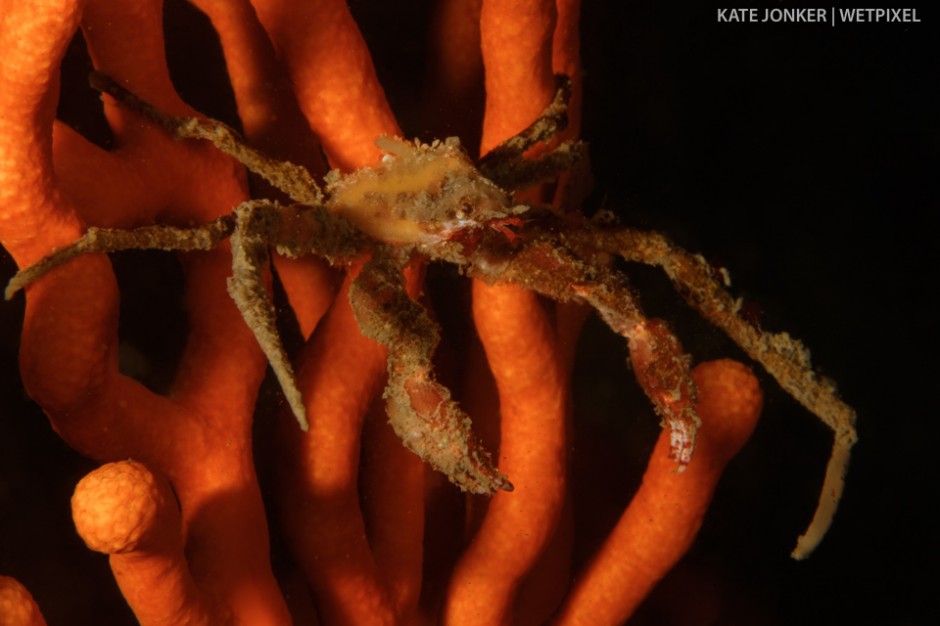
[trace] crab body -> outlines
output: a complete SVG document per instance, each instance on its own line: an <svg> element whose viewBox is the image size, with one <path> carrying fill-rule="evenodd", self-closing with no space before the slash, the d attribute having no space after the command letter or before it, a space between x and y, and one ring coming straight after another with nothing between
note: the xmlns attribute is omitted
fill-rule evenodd
<svg viewBox="0 0 940 626"><path fill-rule="evenodd" d="M360 169L346 176L334 170L326 178L327 207L335 214L343 217L368 236L385 243L402 246L419 244L432 245L453 238L458 231L477 228L492 220L506 218L524 211L526 207L512 207L509 194L479 173L455 137L427 144L383 136L375 142L385 153L379 166Z"/></svg>

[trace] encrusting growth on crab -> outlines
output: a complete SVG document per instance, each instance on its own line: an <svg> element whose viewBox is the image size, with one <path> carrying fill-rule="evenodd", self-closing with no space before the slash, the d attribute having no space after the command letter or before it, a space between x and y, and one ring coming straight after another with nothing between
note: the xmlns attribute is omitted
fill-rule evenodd
<svg viewBox="0 0 940 626"><path fill-rule="evenodd" d="M485 177L475 168L456 137L426 144L381 136L375 143L384 153L380 166L362 168L348 175L333 170L327 177L328 208L373 239L394 245L405 246L420 244L431 245L446 241L465 229L475 227L490 220L504 218L524 211L526 206L512 207L509 195Z"/></svg>
<svg viewBox="0 0 940 626"><path fill-rule="evenodd" d="M361 276L350 288L350 299L362 332L388 348L388 385L384 394L388 405L389 420L404 445L461 488L472 493L494 494L499 489L512 490L512 484L494 467L489 454L482 448L471 430L471 420L451 398L450 391L434 379L432 357L440 340L439 330L425 310L405 293L402 282L402 266L386 258L377 257L368 262Z"/></svg>

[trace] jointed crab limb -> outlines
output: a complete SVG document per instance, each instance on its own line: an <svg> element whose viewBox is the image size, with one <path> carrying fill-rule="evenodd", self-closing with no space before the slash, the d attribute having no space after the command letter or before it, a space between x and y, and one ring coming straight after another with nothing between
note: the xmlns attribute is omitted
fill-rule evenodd
<svg viewBox="0 0 940 626"><path fill-rule="evenodd" d="M525 152L538 143L550 140L567 126L567 108L571 95L571 80L559 74L556 78L558 87L554 100L533 123L519 134L506 140L491 150L481 159L480 170L484 176L505 189L522 189L555 176L587 158L587 148L583 142L566 141L541 154L524 156Z"/></svg>
<svg viewBox="0 0 940 626"><path fill-rule="evenodd" d="M614 330L628 339L631 361L637 380L670 430L670 457L680 464L680 470L690 462L695 445L696 434L701 422L694 409L696 392L691 375L691 358L684 353L680 342L663 320L632 317L625 317L616 295L602 285L598 287L592 286L575 286L575 291L596 309L607 324Z"/></svg>
<svg viewBox="0 0 940 626"><path fill-rule="evenodd" d="M481 160L481 170L485 173L497 163L519 157L527 150L536 144L550 139L567 126L568 122L567 113L567 105L571 97L572 87L571 81L568 77L561 75L556 75L557 90L554 99L542 113L539 118L518 134L505 140L486 154Z"/></svg>
<svg viewBox="0 0 940 626"><path fill-rule="evenodd" d="M290 407L302 430L307 431L309 425L302 396L298 388L296 377L276 328L276 313L265 286L263 274L267 266L270 247L274 244L278 253L293 257L315 253L335 262L345 261L360 253L364 238L342 218L332 214L322 206L294 205L285 207L265 201L254 201L241 204L232 215L237 222L231 239L233 275L228 280L228 291L265 354L278 380Z"/></svg>
<svg viewBox="0 0 940 626"><path fill-rule="evenodd" d="M272 229L268 234L273 237L267 242L270 247L274 247L277 253L292 258L296 258L310 254L324 257L332 266L347 263L362 255L371 241L341 216L336 215L323 206L299 205L282 206L275 205L276 214L265 218L276 222L267 227ZM273 206L267 205L264 210L271 211Z"/></svg>
<svg viewBox="0 0 940 626"><path fill-rule="evenodd" d="M810 524L791 555L798 560L809 556L822 539L831 524L842 493L852 447L857 440L855 411L839 398L832 383L818 377L811 367L808 349L785 333L772 334L764 332L745 321L738 314L738 304L713 276L711 269L702 257L692 254L673 245L662 235L628 229L589 229L565 234L565 240L579 250L603 250L616 253L628 260L661 267L686 301L711 323L721 329L750 356L760 363L786 391L833 430L834 442L816 511Z"/></svg>
<svg viewBox="0 0 940 626"><path fill-rule="evenodd" d="M179 117L166 114L118 84L108 76L99 72L93 72L89 79L92 86L114 98L122 104L146 117L161 126L177 139L201 139L206 140L285 193L295 202L314 205L323 204L323 194L314 179L304 167L285 161L276 160L249 146L235 131L219 121L192 117Z"/></svg>
<svg viewBox="0 0 940 626"><path fill-rule="evenodd" d="M470 419L451 398L448 390L435 380L431 360L440 338L438 329L425 310L408 296L404 288L400 264L388 256L376 254L350 288L350 300L363 333L388 348L388 384L385 394L391 424L406 446L460 487L470 492L491 494L500 489L512 490L512 485L494 466L489 455L481 446L472 432Z"/></svg>
<svg viewBox="0 0 940 626"><path fill-rule="evenodd" d="M179 228L161 225L147 226L133 230L109 229L92 227L79 239L72 244L56 251L30 266L19 271L9 282L5 291L5 297L8 301L18 291L53 269L85 254L114 252L126 250L204 251L213 249L233 233L235 226L235 215L230 213L204 225L190 228Z"/></svg>
<svg viewBox="0 0 940 626"><path fill-rule="evenodd" d="M279 229L279 215L277 206L263 202L245 202L235 210L237 224L231 239L233 275L227 280L228 292L254 334L273 369L290 407L303 431L309 428L302 396L298 388L294 371L281 342L276 326L276 313L266 287L263 275L268 265L268 250L272 236Z"/></svg>
<svg viewBox="0 0 940 626"><path fill-rule="evenodd" d="M575 165L587 159L588 151L585 143L567 141L545 153L533 158L524 158L520 156L514 159L508 159L484 174L503 188L517 189L524 189L536 184L550 180L562 172L573 170Z"/></svg>
<svg viewBox="0 0 940 626"><path fill-rule="evenodd" d="M683 353L681 345L664 321L646 318L624 277L600 265L592 265L579 258L553 236L531 241L515 250L505 249L502 255L493 253L493 247L470 256L471 273L485 279L515 282L559 301L582 300L593 306L612 330L628 339L631 359L638 381L671 432L671 455L682 467L691 459L699 421L694 410L695 390L690 371L691 359Z"/></svg>

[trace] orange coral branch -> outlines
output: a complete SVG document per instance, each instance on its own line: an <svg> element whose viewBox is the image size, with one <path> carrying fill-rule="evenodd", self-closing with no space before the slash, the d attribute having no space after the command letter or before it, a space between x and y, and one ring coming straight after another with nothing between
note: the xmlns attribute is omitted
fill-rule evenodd
<svg viewBox="0 0 940 626"><path fill-rule="evenodd" d="M311 127L319 138L332 165L345 171L374 163L380 158L380 151L372 144L379 135L386 134L396 136L401 134L375 73L369 52L344 2L337 0L317 0L302 3L279 0L253 0L258 14L268 32L281 60L287 67L294 85L300 105Z"/></svg>
<svg viewBox="0 0 940 626"><path fill-rule="evenodd" d="M554 31L556 15L554 1L506 0L502 1L484 0L481 15L481 43L484 61L487 100L481 149L482 156L502 141L519 133L538 117L552 99L556 87L552 72L552 36Z"/></svg>
<svg viewBox="0 0 940 626"><path fill-rule="evenodd" d="M196 0L195 4L209 16L219 35L245 136L255 146L271 156L304 166L314 175L323 175L327 168L321 155L320 144L310 128L294 95L287 71L277 60L272 43L248 0ZM334 275L324 260L310 257L295 260L275 254L274 263L304 337L308 338L335 296Z"/></svg>
<svg viewBox="0 0 940 626"><path fill-rule="evenodd" d="M288 451L284 458L281 507L286 533L316 595L321 615L328 624L392 623L393 613L366 539L364 524L359 506L357 485L360 438L363 417L384 378L384 349L362 336L347 297L339 297L323 321L305 350L298 368L298 380L311 421L309 432L299 440L294 422L281 423L282 442ZM359 272L351 269L341 290L344 295Z"/></svg>
<svg viewBox="0 0 940 626"><path fill-rule="evenodd" d="M0 626L46 626L46 622L37 604L27 589L15 579L5 576L0 576Z"/></svg>
<svg viewBox="0 0 940 626"><path fill-rule="evenodd" d="M205 595L198 589L189 571L183 551L182 525L175 498L166 480L153 474L142 464L132 461L105 464L79 481L72 499L73 517L79 534L91 549L110 555L111 568L122 591L142 626L169 626L175 624L216 624L228 618L211 607Z"/></svg>
<svg viewBox="0 0 940 626"><path fill-rule="evenodd" d="M516 491L494 495L478 533L455 568L445 611L447 624L497 624L511 621L517 589L551 540L566 494L566 467L567 363L558 348L555 330L534 293L510 285L488 285L474 280L473 295L475 321L499 390L501 422L500 466L514 481ZM481 154L527 127L538 117L555 94L550 43L556 22L554 2L506 3L484 2L481 14L481 41L486 74L486 105ZM577 333L578 320L570 328Z"/></svg>
<svg viewBox="0 0 940 626"><path fill-rule="evenodd" d="M249 0L194 0L194 4L207 14L219 36L245 137L256 147L272 156L304 166L314 175L323 175L326 169L316 138L312 133L294 95L286 68L279 63L272 43L260 22Z"/></svg>
<svg viewBox="0 0 940 626"><path fill-rule="evenodd" d="M33 263L43 256L50 246L64 246L81 234L79 223L68 210L58 208L61 199L52 183L52 127L58 87L52 70L63 53L80 16L80 4L73 1L63 1L50 5L45 19L36 19L31 6L8 0L0 8L5 19L0 39L5 51L1 61L5 87L0 95L0 132L4 139L0 144L0 202L3 208L0 218L5 247L22 266ZM96 262L87 260L78 267L64 268L58 274L80 275Z"/></svg>
<svg viewBox="0 0 940 626"><path fill-rule="evenodd" d="M474 286L474 318L499 390L501 418L500 468L513 477L515 491L496 493L491 502L481 528L457 565L452 579L445 619L449 624L500 624L510 619L516 589L541 553L555 528L566 490L566 417L567 400L565 371L555 344L554 329L540 303L531 293L514 286L488 287L478 281Z"/></svg>
<svg viewBox="0 0 940 626"><path fill-rule="evenodd" d="M439 90L438 97L447 99L465 97L473 91L475 81L482 75L483 68L480 47L480 16L482 0L441 0L435 9L434 22L431 32L433 54L429 61L432 65L430 72Z"/></svg>
<svg viewBox="0 0 940 626"><path fill-rule="evenodd" d="M400 439L389 424L384 399L376 399L367 415L363 435L361 470L361 504L370 546L397 616L408 617L416 610L422 587L425 521L425 465L419 457L403 446Z"/></svg>
<svg viewBox="0 0 940 626"><path fill-rule="evenodd" d="M192 546L192 574L198 584L235 615L256 624L284 622L287 611L270 571L266 527L250 452L250 417L263 367L262 356L224 289L230 263L225 249L187 259L187 297L191 315L191 332L171 401L155 395L117 371L117 294L114 279L104 256L89 257L58 269L28 288L21 357L23 381L67 442L90 456L104 460L132 456L146 460L172 480L183 507L187 546ZM76 27L83 2L62 2L39 10L22 2L5 8L3 77L9 80L1 92L11 102L0 125L4 157L0 178L10 195L1 198L0 235L21 266L81 232L80 215L100 197L106 205L129 211L120 223L136 223L152 207L172 207L176 218L197 219L225 212L244 197L244 178L229 160L210 150L179 145L122 112L112 111L119 138L126 128L127 139L158 160L151 163L137 159L132 150L94 160L99 174L116 182L115 187L94 187L94 194L77 194L78 180L52 177L52 129L58 60ZM114 54L114 31L93 27L109 20L149 32L144 46L162 42L161 15L154 5L100 2L87 15L93 54ZM159 163L161 156L174 165L139 186L140 176L124 177L125 172ZM161 56L141 55L159 66L134 65L135 75L144 75L142 86L165 69ZM57 150L74 148L81 141L73 134L55 146ZM254 575L255 584L243 587L245 568ZM228 523L233 515L242 520L238 526ZM123 157L127 166L112 167ZM86 155L98 149L84 147Z"/></svg>
<svg viewBox="0 0 940 626"><path fill-rule="evenodd" d="M699 392L697 410L702 421L695 455L682 472L676 472L676 462L670 458L670 438L668 430L661 434L652 455L641 487L597 555L580 576L555 624L559 626L617 624L626 620L654 586L691 546L700 527L715 488L727 462L738 452L753 431L761 410L762 395L756 379L747 367L734 361L722 360L702 364L695 368L693 376Z"/></svg>
<svg viewBox="0 0 940 626"><path fill-rule="evenodd" d="M483 68L480 41L480 15L482 0L444 0L436 3L429 31L428 66L422 118L433 137L459 136L466 150L473 156L478 145L481 131L482 108L484 103L483 86Z"/></svg>

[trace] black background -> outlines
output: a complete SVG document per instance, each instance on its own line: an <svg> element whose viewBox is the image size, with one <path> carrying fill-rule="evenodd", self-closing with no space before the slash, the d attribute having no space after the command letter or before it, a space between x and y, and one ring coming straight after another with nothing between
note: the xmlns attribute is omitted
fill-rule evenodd
<svg viewBox="0 0 940 626"><path fill-rule="evenodd" d="M761 311L768 330L787 330L807 343L821 372L837 381L842 395L859 412L859 440L840 511L830 535L809 562L795 563L787 556L815 506L830 441L827 430L765 377L766 413L752 441L730 467L696 546L635 620L645 624L703 623L675 605L712 607L715 623L794 624L867 622L904 625L936 623L939 616L927 593L939 553L929 513L938 490L934 445L937 441L935 292L937 264L938 41L940 13L917 6L920 24L717 24L715 4L695 2L586 2L582 23L585 97L584 136L589 141L596 184L589 209L610 208L627 224L660 231L730 270L735 292ZM15 360L22 299L0 306L0 394L0 573L18 577L36 596L50 624L134 623L116 594L104 557L87 551L72 530L67 500L76 481L94 466L63 445L20 388ZM578 471L599 492L628 500L633 479L615 473L640 468L656 426L623 364L624 347L593 321L582 342L576 384L581 416L623 451ZM383 85L408 134L424 135L419 110L427 3L354 3L352 7L370 43ZM209 30L190 7L172 0L167 17L173 75L184 98L211 115L231 120L233 108ZM688 312L655 270L628 267L648 311L671 322L696 359L740 354L728 341ZM80 45L73 47L74 76L63 82L64 117L93 137L100 122L84 113L96 96L69 96L84 83ZM742 6L812 6L769 1ZM3 256L3 277L15 271L9 257Z"/></svg>

